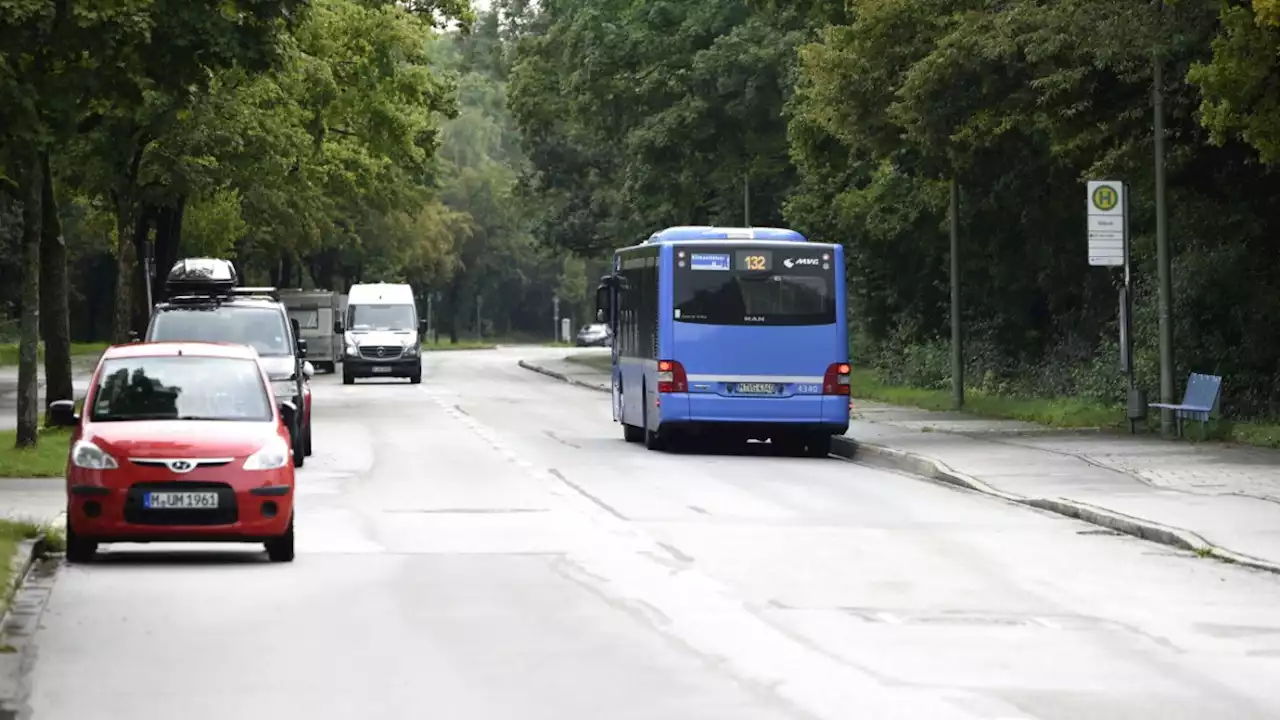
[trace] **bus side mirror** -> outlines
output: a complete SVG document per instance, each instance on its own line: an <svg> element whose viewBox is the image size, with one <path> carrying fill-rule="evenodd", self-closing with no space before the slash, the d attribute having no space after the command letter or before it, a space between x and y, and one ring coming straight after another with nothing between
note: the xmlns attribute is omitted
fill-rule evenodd
<svg viewBox="0 0 1280 720"><path fill-rule="evenodd" d="M611 316L610 297L610 288L603 284L596 289L596 321L603 323L608 322Z"/></svg>

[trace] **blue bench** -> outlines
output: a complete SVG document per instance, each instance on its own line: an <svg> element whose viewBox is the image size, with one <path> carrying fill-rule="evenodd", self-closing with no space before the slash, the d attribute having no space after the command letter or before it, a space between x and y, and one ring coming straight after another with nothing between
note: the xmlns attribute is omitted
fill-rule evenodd
<svg viewBox="0 0 1280 720"><path fill-rule="evenodd" d="M1200 422L1202 440L1206 434L1206 426L1212 412L1216 409L1220 393L1222 378L1218 376L1195 373L1191 373L1189 377L1181 404L1153 403L1148 406L1152 408L1169 409L1175 411L1177 420L1177 431L1180 438L1183 434L1184 420L1190 419Z"/></svg>

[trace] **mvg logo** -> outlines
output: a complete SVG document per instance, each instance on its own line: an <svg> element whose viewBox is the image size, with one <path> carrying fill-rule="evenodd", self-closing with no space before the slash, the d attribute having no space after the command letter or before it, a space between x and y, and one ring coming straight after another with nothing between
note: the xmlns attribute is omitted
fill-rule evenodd
<svg viewBox="0 0 1280 720"><path fill-rule="evenodd" d="M783 266L789 269L798 266L818 266L821 262L819 258L815 257L809 258L800 258L796 259L788 258L783 261Z"/></svg>

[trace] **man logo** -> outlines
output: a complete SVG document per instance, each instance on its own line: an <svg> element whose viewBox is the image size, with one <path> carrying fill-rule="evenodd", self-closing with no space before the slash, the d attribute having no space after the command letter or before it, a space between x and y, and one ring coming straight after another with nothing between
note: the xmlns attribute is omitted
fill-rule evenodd
<svg viewBox="0 0 1280 720"><path fill-rule="evenodd" d="M176 473L185 473L190 471L195 468L195 463L188 460L174 460L167 464L170 470Z"/></svg>

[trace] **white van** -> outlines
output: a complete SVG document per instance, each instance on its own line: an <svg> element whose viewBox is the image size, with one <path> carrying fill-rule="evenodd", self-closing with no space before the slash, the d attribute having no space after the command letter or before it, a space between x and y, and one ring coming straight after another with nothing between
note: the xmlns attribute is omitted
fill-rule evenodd
<svg viewBox="0 0 1280 720"><path fill-rule="evenodd" d="M387 377L407 378L414 384L421 383L421 336L414 295L409 284L354 284L347 294L344 318L334 322L334 331L344 338L343 367L343 384L353 384L356 378Z"/></svg>

